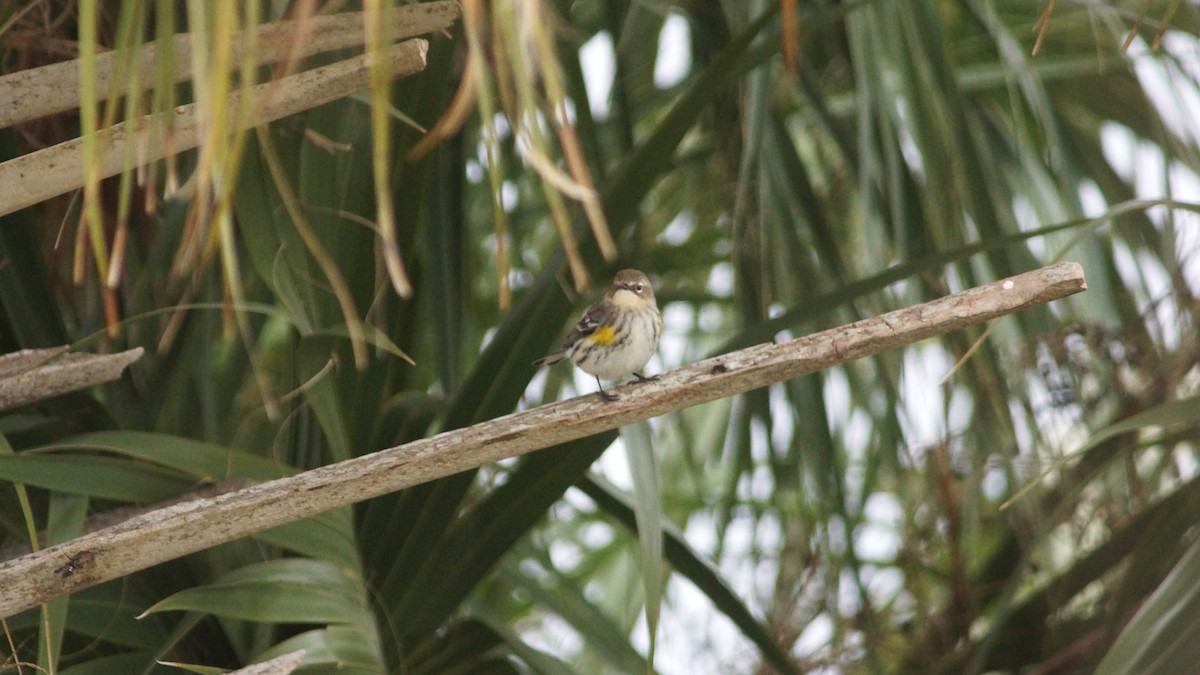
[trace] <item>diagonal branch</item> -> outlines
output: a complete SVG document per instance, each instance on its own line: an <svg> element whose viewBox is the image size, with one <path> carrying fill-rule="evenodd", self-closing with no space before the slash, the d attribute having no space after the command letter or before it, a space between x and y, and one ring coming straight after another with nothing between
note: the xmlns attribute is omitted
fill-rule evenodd
<svg viewBox="0 0 1200 675"><path fill-rule="evenodd" d="M763 344L701 361L665 374L656 382L619 388L620 400L606 405L589 395L516 413L335 464L211 497L194 499L140 514L114 526L0 564L0 618L33 607L45 601L191 553L366 499L694 405L742 393L1055 300L1087 289L1082 269L1077 263L1060 263L973 289L780 344Z"/></svg>

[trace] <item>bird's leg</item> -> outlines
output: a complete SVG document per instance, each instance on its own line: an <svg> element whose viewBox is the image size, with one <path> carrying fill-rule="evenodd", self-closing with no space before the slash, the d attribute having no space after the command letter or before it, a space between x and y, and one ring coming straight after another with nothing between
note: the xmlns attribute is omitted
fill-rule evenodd
<svg viewBox="0 0 1200 675"><path fill-rule="evenodd" d="M633 375L637 378L633 381L638 382L657 381L660 379L660 375L644 376L640 373L634 372Z"/></svg>
<svg viewBox="0 0 1200 675"><path fill-rule="evenodd" d="M598 376L596 378L599 389L598 393L605 402L613 402L619 400L619 395L605 391Z"/></svg>

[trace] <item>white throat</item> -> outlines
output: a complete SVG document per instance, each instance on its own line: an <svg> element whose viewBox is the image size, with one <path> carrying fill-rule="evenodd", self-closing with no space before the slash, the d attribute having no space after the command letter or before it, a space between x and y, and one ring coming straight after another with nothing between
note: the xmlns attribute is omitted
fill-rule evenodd
<svg viewBox="0 0 1200 675"><path fill-rule="evenodd" d="M633 292L624 288L619 288L613 295L611 300L614 305L622 307L632 307L638 305L640 302L637 295Z"/></svg>

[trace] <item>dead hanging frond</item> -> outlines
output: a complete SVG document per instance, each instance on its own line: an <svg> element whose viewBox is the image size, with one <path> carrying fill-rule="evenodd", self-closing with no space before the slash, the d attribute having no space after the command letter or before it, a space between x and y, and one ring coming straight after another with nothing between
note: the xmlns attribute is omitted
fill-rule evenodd
<svg viewBox="0 0 1200 675"><path fill-rule="evenodd" d="M576 289L582 291L588 284L588 274L571 227L572 218L564 198L579 202L604 259L615 260L616 247L573 125L555 45L554 12L541 0L499 0L493 3L467 0L463 2L463 21L468 53L462 79L450 107L430 133L408 153L414 162L461 129L473 108L479 111L482 142L489 178L497 251L497 273L501 306L509 305L508 273L509 263L506 205L501 196L506 177L502 164L501 132L497 127L497 115L503 113L516 141L515 145L523 160L540 177L551 220L562 243Z"/></svg>
<svg viewBox="0 0 1200 675"><path fill-rule="evenodd" d="M391 78L387 71L382 56L386 46L385 26L393 10L391 3L383 0L367 0L364 4L364 36L370 68L370 124L372 132L372 165L376 202L376 221L379 228L382 256L387 274L394 290L401 298L411 298L413 290L404 267L397 238L390 183L391 142L388 103Z"/></svg>

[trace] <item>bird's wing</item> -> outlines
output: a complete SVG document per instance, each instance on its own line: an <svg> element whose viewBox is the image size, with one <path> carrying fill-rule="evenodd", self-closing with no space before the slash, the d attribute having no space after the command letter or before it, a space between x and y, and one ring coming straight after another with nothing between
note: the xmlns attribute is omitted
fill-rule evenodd
<svg viewBox="0 0 1200 675"><path fill-rule="evenodd" d="M605 317L605 312L603 307L599 305L592 305L583 315L568 335L564 343L564 347L571 345L576 341L593 333L604 323Z"/></svg>
<svg viewBox="0 0 1200 675"><path fill-rule="evenodd" d="M604 323L605 312L603 307L597 304L588 309L572 329L564 341L562 349L539 359L534 362L535 366L539 367L552 364L564 358L567 349L577 341L595 332Z"/></svg>

